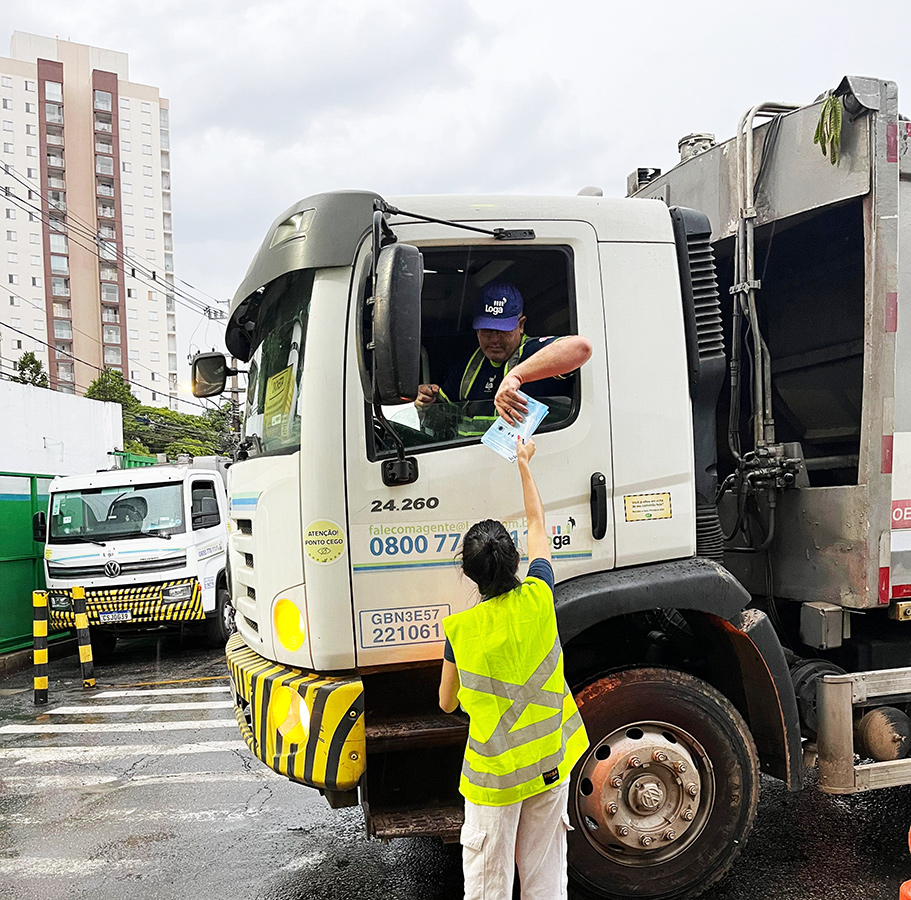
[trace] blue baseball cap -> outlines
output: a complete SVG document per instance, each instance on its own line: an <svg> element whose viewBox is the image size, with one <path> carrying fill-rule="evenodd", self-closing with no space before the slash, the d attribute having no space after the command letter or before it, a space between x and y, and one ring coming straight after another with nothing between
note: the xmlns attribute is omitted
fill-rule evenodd
<svg viewBox="0 0 911 900"><path fill-rule="evenodd" d="M515 329L523 312L523 297L515 286L507 282L491 282L484 286L474 308L473 330L488 329L502 331L511 331Z"/></svg>

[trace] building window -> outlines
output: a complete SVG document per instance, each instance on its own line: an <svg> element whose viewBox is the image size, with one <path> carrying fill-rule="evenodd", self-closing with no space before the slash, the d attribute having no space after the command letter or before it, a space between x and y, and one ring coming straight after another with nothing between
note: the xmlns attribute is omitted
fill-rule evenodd
<svg viewBox="0 0 911 900"><path fill-rule="evenodd" d="M63 102L63 95L62 91L63 87L62 83L47 81L45 83L45 99L49 101Z"/></svg>
<svg viewBox="0 0 911 900"><path fill-rule="evenodd" d="M139 339L139 333L137 329L128 329L128 340L134 341Z"/></svg>
<svg viewBox="0 0 911 900"><path fill-rule="evenodd" d="M32 286L40 288L42 285L42 278L39 276L33 276L31 279Z"/></svg>
<svg viewBox="0 0 911 900"><path fill-rule="evenodd" d="M27 135L33 135L33 136L38 134L37 127L34 123L26 123L25 130Z"/></svg>
<svg viewBox="0 0 911 900"><path fill-rule="evenodd" d="M29 238L29 242L32 244L40 244L40 235L36 233L30 233Z"/></svg>
<svg viewBox="0 0 911 900"><path fill-rule="evenodd" d="M17 231L8 230L6 233L6 237L7 241L11 242L15 242L17 239Z"/></svg>
<svg viewBox="0 0 911 900"><path fill-rule="evenodd" d="M140 358L139 351L135 349L129 349L129 359L133 361L138 361Z"/></svg>
<svg viewBox="0 0 911 900"><path fill-rule="evenodd" d="M118 273L116 268L107 264L102 264L100 271L100 276L102 280L109 281L117 281Z"/></svg>
<svg viewBox="0 0 911 900"><path fill-rule="evenodd" d="M100 241L100 258L106 260L116 260L117 256L117 249L116 244L106 241ZM111 210L111 217L113 217L113 210Z"/></svg>
<svg viewBox="0 0 911 900"><path fill-rule="evenodd" d="M131 152L131 142L126 140L121 140L121 151L126 152Z"/></svg>
<svg viewBox="0 0 911 900"><path fill-rule="evenodd" d="M120 318L119 309L116 307L110 307L106 306L102 308L102 322L106 323L119 324Z"/></svg>
<svg viewBox="0 0 911 900"><path fill-rule="evenodd" d="M152 155L152 149L151 145L143 144L142 147L142 155ZM12 131L12 128L8 129ZM9 124L12 125L12 123Z"/></svg>
<svg viewBox="0 0 911 900"><path fill-rule="evenodd" d="M15 307L20 305L20 299L13 295L9 295L9 305Z"/></svg>
<svg viewBox="0 0 911 900"><path fill-rule="evenodd" d="M39 319L33 319L33 330L40 331L44 330L44 324L43 320Z"/></svg>
<svg viewBox="0 0 911 900"><path fill-rule="evenodd" d="M14 144L5 142L3 144L3 153L14 153Z"/></svg>
<svg viewBox="0 0 911 900"><path fill-rule="evenodd" d="M149 197L154 197L154 191L151 186L144 186L143 190L144 196Z"/></svg>
<svg viewBox="0 0 911 900"><path fill-rule="evenodd" d="M104 348L103 359L105 365L122 365L122 354L120 346L110 346L106 345Z"/></svg>
<svg viewBox="0 0 911 900"><path fill-rule="evenodd" d="M130 299L136 299L138 295L137 289L133 288L127 288L127 297Z"/></svg>
<svg viewBox="0 0 911 900"><path fill-rule="evenodd" d="M147 249L146 254L146 259L149 261L154 261L156 257L155 250L153 249Z"/></svg>
<svg viewBox="0 0 911 900"><path fill-rule="evenodd" d="M8 278L8 283L13 284L19 284L19 278L18 274L14 273L9 273Z"/></svg>
<svg viewBox="0 0 911 900"><path fill-rule="evenodd" d="M60 302L53 302L53 315L57 318L71 318L71 310L68 304Z"/></svg>
<svg viewBox="0 0 911 900"><path fill-rule="evenodd" d="M103 302L112 303L119 303L119 288L117 284L105 283L101 283L101 298Z"/></svg>
<svg viewBox="0 0 911 900"><path fill-rule="evenodd" d="M133 226L129 225L123 225L123 232L124 236L135 236L135 230Z"/></svg>
<svg viewBox="0 0 911 900"><path fill-rule="evenodd" d="M49 245L51 253L60 253L64 254L68 253L68 247L67 236L60 234L49 234Z"/></svg>
<svg viewBox="0 0 911 900"><path fill-rule="evenodd" d="M133 206L130 204L124 204L123 211L125 215L133 215Z"/></svg>
<svg viewBox="0 0 911 900"><path fill-rule="evenodd" d="M150 321L158 322L158 312L154 310L150 310L148 314L149 320Z"/></svg>
<svg viewBox="0 0 911 900"><path fill-rule="evenodd" d="M37 92L37 85L35 81L26 79L25 82L25 90L28 92Z"/></svg>
<svg viewBox="0 0 911 900"><path fill-rule="evenodd" d="M21 319L17 317L11 317L10 322L10 327L17 328L21 326Z"/></svg>
<svg viewBox="0 0 911 900"><path fill-rule="evenodd" d="M26 155L30 157L37 157L38 153L38 148L34 146L26 146Z"/></svg>
<svg viewBox="0 0 911 900"><path fill-rule="evenodd" d="M160 354L155 351L151 351L149 356L150 362L160 362Z"/></svg>
<svg viewBox="0 0 911 900"><path fill-rule="evenodd" d="M111 344L119 344L121 340L121 335L120 326L108 324L103 326L103 342Z"/></svg>
<svg viewBox="0 0 911 900"><path fill-rule="evenodd" d="M13 81L11 76L2 76L2 80L0 80L0 86L7 88L11 88L13 85Z"/></svg>
<svg viewBox="0 0 911 900"><path fill-rule="evenodd" d="M107 111L112 111L112 96L110 92L99 90L94 90L94 107L96 110Z"/></svg>
<svg viewBox="0 0 911 900"><path fill-rule="evenodd" d="M51 284L52 295L60 297L69 297L70 295L68 278L58 277L52 277Z"/></svg>
<svg viewBox="0 0 911 900"><path fill-rule="evenodd" d="M12 99L8 98L3 98L2 103L2 109L13 110L13 103Z"/></svg>
<svg viewBox="0 0 911 900"><path fill-rule="evenodd" d="M35 168L27 168L27 179L34 180L38 178L38 170Z"/></svg>
<svg viewBox="0 0 911 900"><path fill-rule="evenodd" d="M144 164L143 169L143 175L151 177L153 175L153 171L151 166L145 166Z"/></svg>
<svg viewBox="0 0 911 900"><path fill-rule="evenodd" d="M149 340L153 342L159 342L159 332L150 331L148 334Z"/></svg>
<svg viewBox="0 0 911 900"><path fill-rule="evenodd" d="M11 120L3 120L2 127L4 131L11 132L14 130L13 123ZM149 148L149 149L151 153L151 148Z"/></svg>
<svg viewBox="0 0 911 900"><path fill-rule="evenodd" d="M141 104L141 111L144 113L151 113L151 106L149 102L142 101Z"/></svg>
<svg viewBox="0 0 911 900"><path fill-rule="evenodd" d="M8 252L7 256L8 260L8 263L18 263L18 254L15 252Z"/></svg>
<svg viewBox="0 0 911 900"><path fill-rule="evenodd" d="M35 103L27 102L25 104L25 112L31 114L35 114L37 111L37 107Z"/></svg>
<svg viewBox="0 0 911 900"><path fill-rule="evenodd" d="M13 339L12 342L12 349L17 350L22 350L22 339Z"/></svg>
<svg viewBox="0 0 911 900"><path fill-rule="evenodd" d="M144 214L146 218L154 218L155 213L153 208L146 207L144 210Z"/></svg>
<svg viewBox="0 0 911 900"><path fill-rule="evenodd" d="M66 340L72 340L72 326L70 321L66 320L58 320L54 319L54 335L55 339Z"/></svg>
<svg viewBox="0 0 911 900"><path fill-rule="evenodd" d="M54 255L52 254L50 258L50 267L53 274L66 275L69 273L67 256Z"/></svg>
<svg viewBox="0 0 911 900"><path fill-rule="evenodd" d="M123 194L133 194L133 187L131 183L123 182L121 186Z"/></svg>
<svg viewBox="0 0 911 900"><path fill-rule="evenodd" d="M130 173L132 170L131 164L128 162L122 162L122 171L125 173Z"/></svg>
<svg viewBox="0 0 911 900"><path fill-rule="evenodd" d="M108 156L96 156L96 163L95 170L97 174L112 176L114 173L113 159Z"/></svg>
<svg viewBox="0 0 911 900"><path fill-rule="evenodd" d="M143 123L141 127L142 132L146 134L152 134L151 124L147 123Z"/></svg>
<svg viewBox="0 0 911 900"><path fill-rule="evenodd" d="M119 100L119 104L121 109L130 109L130 99L122 97Z"/></svg>
<svg viewBox="0 0 911 900"><path fill-rule="evenodd" d="M62 105L53 103L47 103L45 107L45 114L46 122L52 124L63 124L63 109Z"/></svg>
<svg viewBox="0 0 911 900"><path fill-rule="evenodd" d="M6 208L6 218L12 220L16 219L16 212L14 208Z"/></svg>
<svg viewBox="0 0 911 900"><path fill-rule="evenodd" d="M145 231L145 237L148 239L155 239L155 234L154 229L146 228Z"/></svg>

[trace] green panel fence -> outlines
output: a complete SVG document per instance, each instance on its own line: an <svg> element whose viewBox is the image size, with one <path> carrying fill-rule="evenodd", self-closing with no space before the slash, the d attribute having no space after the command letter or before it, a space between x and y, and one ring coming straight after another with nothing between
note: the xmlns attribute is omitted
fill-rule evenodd
<svg viewBox="0 0 911 900"><path fill-rule="evenodd" d="M32 620L31 594L33 590L44 588L43 544L34 541L32 535L32 517L35 512L47 509L49 476L18 473L0 472L0 653L31 646Z"/></svg>

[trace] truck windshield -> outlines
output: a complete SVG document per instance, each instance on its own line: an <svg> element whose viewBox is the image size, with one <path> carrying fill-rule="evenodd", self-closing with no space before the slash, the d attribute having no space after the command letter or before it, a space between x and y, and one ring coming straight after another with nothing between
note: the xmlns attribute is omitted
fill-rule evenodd
<svg viewBox="0 0 911 900"><path fill-rule="evenodd" d="M244 420L244 437L250 454L290 451L300 447L301 414L299 402L299 392L313 280L313 272L300 272L289 280L285 289L275 298L264 299L258 320L260 324L254 337L255 350L249 364L247 396Z"/></svg>
<svg viewBox="0 0 911 900"><path fill-rule="evenodd" d="M180 482L144 485L125 485L51 494L49 543L77 543L83 541L108 541L136 537L143 533L159 536L184 533L186 529L183 500L183 490Z"/></svg>

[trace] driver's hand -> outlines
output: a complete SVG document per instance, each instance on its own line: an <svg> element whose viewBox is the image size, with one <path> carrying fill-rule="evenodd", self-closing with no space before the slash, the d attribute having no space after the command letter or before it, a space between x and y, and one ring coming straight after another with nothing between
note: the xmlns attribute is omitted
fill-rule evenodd
<svg viewBox="0 0 911 900"><path fill-rule="evenodd" d="M420 384L418 391L418 395L414 403L415 407L419 409L430 405L434 403L440 390L439 384Z"/></svg>
<svg viewBox="0 0 911 900"><path fill-rule="evenodd" d="M524 417L527 413L527 402L518 394L522 381L517 375L507 374L502 381L494 399L494 404L499 414L511 425L515 425L523 421Z"/></svg>

